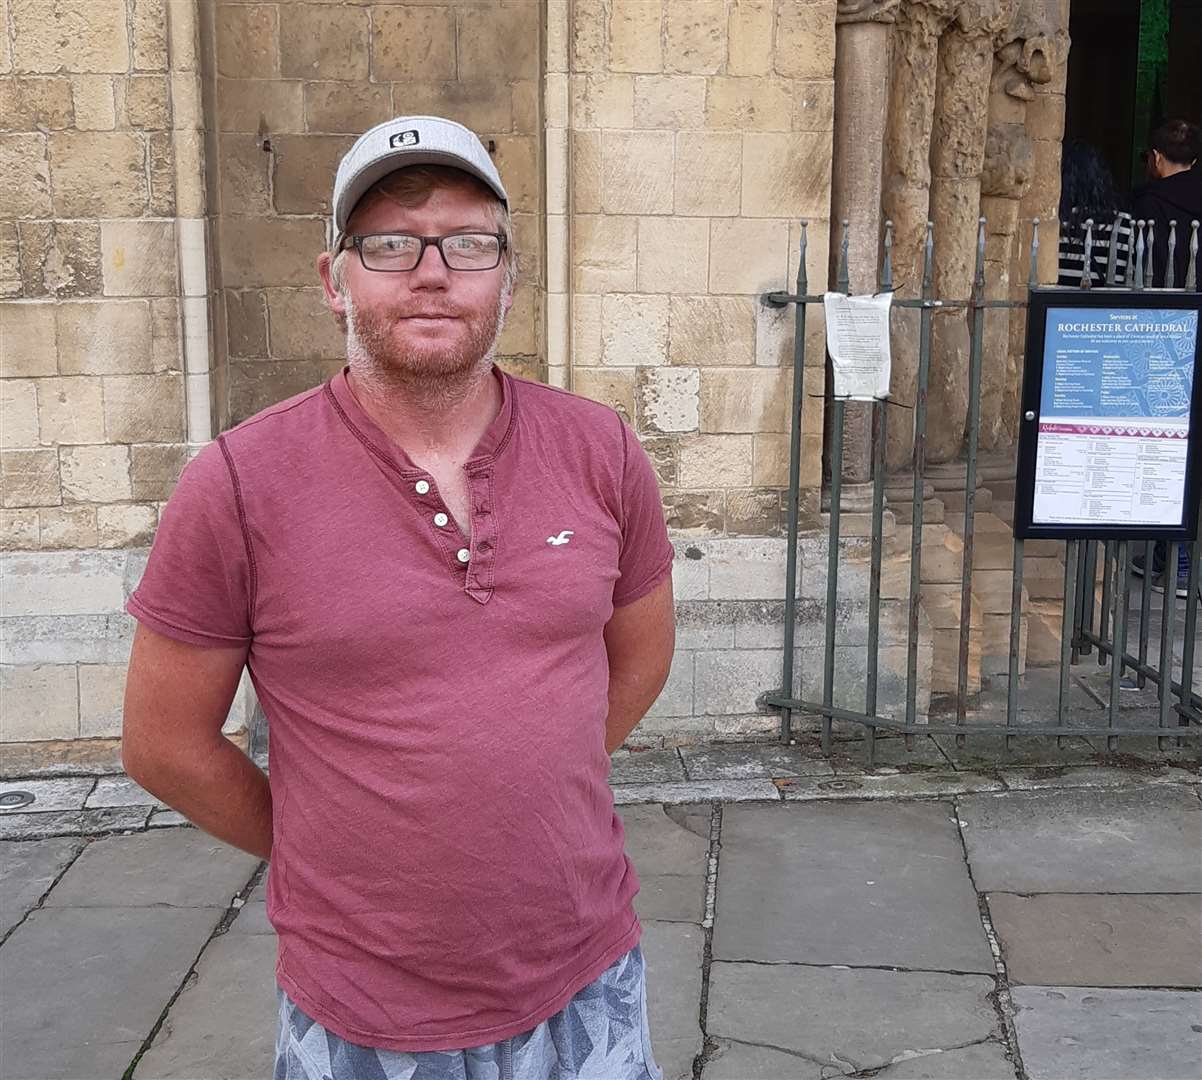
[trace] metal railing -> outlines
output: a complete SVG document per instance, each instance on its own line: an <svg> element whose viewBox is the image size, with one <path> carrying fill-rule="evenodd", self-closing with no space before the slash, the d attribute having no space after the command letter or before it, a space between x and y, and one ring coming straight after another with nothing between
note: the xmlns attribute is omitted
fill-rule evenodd
<svg viewBox="0 0 1202 1080"><path fill-rule="evenodd" d="M885 449L889 402L872 401L872 499L865 700L862 712L834 705L845 399L829 401L829 516L822 700L794 696L802 415L805 394L806 308L824 301L823 293L810 293L807 269L807 222L803 220L795 291L764 293L763 303L795 308L784 633L781 685L760 695L759 703L781 711L780 738L790 740L794 712L820 716L823 753L830 753L834 719L863 725L871 762L878 728L902 732L909 747L913 735L952 734L960 746L970 734L1004 734L1006 750L1021 736L1105 736L1112 751L1121 736L1159 735L1158 746L1198 734L1188 725L1202 725L1202 697L1193 687L1202 527L1191 551L1180 679L1172 677L1176 599L1173 580L1166 586L1159 630L1158 664L1149 663L1150 595L1144 587L1137 653L1128 652L1129 542L1066 541L1059 683L1055 723L1017 725L1023 603L1024 541L1014 540L1005 724L968 722L975 502L977 487L984 321L988 309L1026 310L1027 300L994 300L985 297L985 218L979 218L972 295L964 301L933 297L934 230L927 221L920 296L893 299L892 307L919 310L919 345L913 433L910 557L904 721L879 715L880 623L886 474ZM917 714L928 390L933 312L939 309L965 309L971 325L969 364L959 645L954 723L928 723ZM1068 724L1071 667L1096 648L1099 664L1111 664L1106 726ZM1111 243L1103 288L1140 293L1150 282L1155 239L1149 222L1136 221L1123 265ZM1158 688L1159 729L1119 726L1119 695L1129 670L1140 688L1150 682ZM893 224L885 221L878 291L893 291ZM835 291L849 293L849 222L843 220ZM1192 221L1187 274L1181 292L1197 291L1199 222ZM1093 220L1085 221L1083 290L1093 288ZM1028 287L1038 286L1039 218L1031 222ZM1176 222L1168 237L1167 288L1173 288ZM1178 544L1170 544L1165 562L1171 579L1175 573ZM1153 544L1145 546L1147 583L1153 572ZM1095 609L1099 554L1102 568L1102 596Z"/></svg>

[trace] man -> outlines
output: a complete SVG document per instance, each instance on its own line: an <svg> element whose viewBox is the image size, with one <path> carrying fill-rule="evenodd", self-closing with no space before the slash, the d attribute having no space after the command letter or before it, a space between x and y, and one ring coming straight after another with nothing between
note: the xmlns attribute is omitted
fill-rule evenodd
<svg viewBox="0 0 1202 1080"><path fill-rule="evenodd" d="M505 189L482 145L466 128L436 117L401 117L366 132L341 161L333 189L333 246L316 261L330 309L346 328L348 367L328 384L272 407L222 435L189 465L164 513L146 573L128 608L139 621L129 669L123 752L131 776L210 833L270 861L267 909L279 936L276 1080L450 1077L660 1079L649 1044L640 928L631 903L638 888L606 781L610 752L620 745L664 685L673 649L671 554L653 471L635 436L609 408L504 374L491 364L516 272ZM270 783L219 731L245 663L270 723Z"/></svg>
<svg viewBox="0 0 1202 1080"><path fill-rule="evenodd" d="M1176 244L1174 260L1174 284L1177 289L1184 287L1190 251L1192 221L1202 219L1202 173L1195 166L1202 147L1202 130L1183 119L1172 119L1163 123L1151 135L1146 156L1147 183L1133 192L1133 218L1154 224L1149 285L1162 288L1166 282L1170 223L1176 221Z"/></svg>

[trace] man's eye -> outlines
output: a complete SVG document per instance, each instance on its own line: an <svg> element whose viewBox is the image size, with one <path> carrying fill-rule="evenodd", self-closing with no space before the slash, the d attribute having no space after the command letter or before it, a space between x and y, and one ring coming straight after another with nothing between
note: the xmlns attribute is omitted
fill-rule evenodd
<svg viewBox="0 0 1202 1080"><path fill-rule="evenodd" d="M445 242L453 250L466 253L482 250L487 244L488 238L473 234L449 236Z"/></svg>

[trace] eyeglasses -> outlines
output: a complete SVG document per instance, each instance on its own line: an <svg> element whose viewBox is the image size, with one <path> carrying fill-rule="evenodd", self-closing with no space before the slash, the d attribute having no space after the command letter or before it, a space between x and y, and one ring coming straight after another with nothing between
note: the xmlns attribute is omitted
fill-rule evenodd
<svg viewBox="0 0 1202 1080"><path fill-rule="evenodd" d="M463 232L439 236L424 236L402 233L393 233L346 236L339 245L339 251L355 246L365 269L377 272L405 272L414 270L420 263L428 246L436 246L448 269L459 271L486 271L497 267L506 248L505 236L501 233Z"/></svg>

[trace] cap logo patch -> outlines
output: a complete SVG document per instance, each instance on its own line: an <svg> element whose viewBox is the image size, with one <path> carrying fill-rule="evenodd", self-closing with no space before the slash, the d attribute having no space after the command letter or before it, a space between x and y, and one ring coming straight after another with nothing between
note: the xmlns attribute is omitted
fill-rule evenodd
<svg viewBox="0 0 1202 1080"><path fill-rule="evenodd" d="M420 141L419 131L412 129L393 134L389 140L390 149L401 146L411 146L418 145Z"/></svg>

